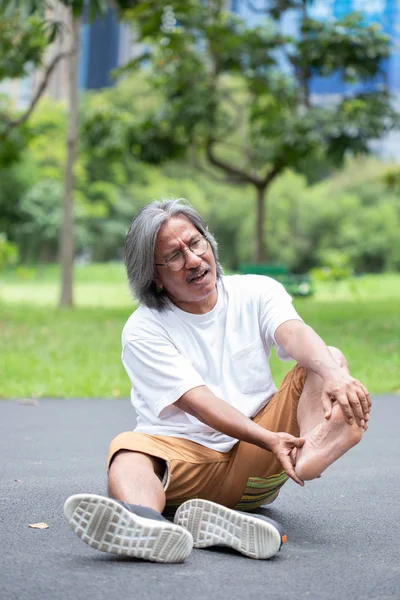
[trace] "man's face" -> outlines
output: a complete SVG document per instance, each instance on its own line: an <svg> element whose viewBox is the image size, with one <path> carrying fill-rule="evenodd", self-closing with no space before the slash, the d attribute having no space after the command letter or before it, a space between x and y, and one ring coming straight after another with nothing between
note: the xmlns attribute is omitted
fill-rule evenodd
<svg viewBox="0 0 400 600"><path fill-rule="evenodd" d="M173 303L186 312L201 314L210 311L214 306L217 300L216 279L216 264L210 244L203 256L197 256L189 250L190 244L202 235L185 216L175 216L162 225L157 236L155 252L155 263L165 263L178 251L183 251L185 258L185 265L178 271L173 271L167 266L156 266L157 275L155 281L158 286L162 287Z"/></svg>

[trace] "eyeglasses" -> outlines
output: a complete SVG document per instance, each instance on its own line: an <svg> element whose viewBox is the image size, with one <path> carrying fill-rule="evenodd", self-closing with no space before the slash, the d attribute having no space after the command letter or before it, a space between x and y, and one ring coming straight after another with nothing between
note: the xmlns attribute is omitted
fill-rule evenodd
<svg viewBox="0 0 400 600"><path fill-rule="evenodd" d="M203 256L208 248L208 242L206 238L202 236L199 236L192 240L190 244L186 247L184 251L178 251L173 254L165 263L154 263L158 266L167 266L173 271L178 271L182 269L185 264L186 260L185 254L188 250L197 256Z"/></svg>

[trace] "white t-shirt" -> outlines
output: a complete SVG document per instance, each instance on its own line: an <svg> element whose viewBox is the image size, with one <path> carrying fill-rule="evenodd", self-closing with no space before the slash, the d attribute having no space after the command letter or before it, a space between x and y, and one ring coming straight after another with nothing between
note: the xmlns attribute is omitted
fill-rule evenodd
<svg viewBox="0 0 400 600"><path fill-rule="evenodd" d="M206 385L217 396L230 404L249 417L255 416L277 390L273 381L269 364L270 349L274 345L281 360L292 360L274 338L275 331L284 321L300 318L292 305L291 298L280 283L268 277L253 275L223 276L218 283L218 301L209 313L198 315L183 311L171 303L169 309L160 311L141 306L128 319L122 334L122 361L132 383L131 400L137 414L137 432L185 438L221 452L229 451L237 440L213 429L173 405L184 393L198 386Z"/></svg>

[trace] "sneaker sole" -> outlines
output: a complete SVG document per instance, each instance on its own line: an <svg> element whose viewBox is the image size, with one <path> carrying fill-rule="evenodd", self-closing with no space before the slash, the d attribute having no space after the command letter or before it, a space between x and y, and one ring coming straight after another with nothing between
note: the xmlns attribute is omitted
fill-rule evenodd
<svg viewBox="0 0 400 600"><path fill-rule="evenodd" d="M269 559L279 551L282 544L281 533L273 524L248 514L235 511L210 501L195 499L183 503L178 509L175 515L174 522L188 530L192 535L195 548L204 548L217 545L228 546L249 557L256 559Z"/></svg>
<svg viewBox="0 0 400 600"><path fill-rule="evenodd" d="M64 506L64 513L73 531L87 544L91 547L104 552L157 562L170 563L178 563L184 561L191 552L193 545L192 537L188 531L172 523L147 519L139 516L131 512L112 499L91 494L78 494L67 499Z"/></svg>

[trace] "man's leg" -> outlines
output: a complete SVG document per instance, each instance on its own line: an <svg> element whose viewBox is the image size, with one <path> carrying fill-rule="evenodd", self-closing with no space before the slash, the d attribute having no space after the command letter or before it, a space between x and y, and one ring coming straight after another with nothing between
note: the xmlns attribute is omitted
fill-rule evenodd
<svg viewBox="0 0 400 600"><path fill-rule="evenodd" d="M166 466L165 461L137 451L121 450L114 455L109 471L109 498L92 494L77 494L67 499L64 508L64 513L73 531L87 544L93 548L110 553L158 562L182 562L190 554L193 544L192 536L186 529L170 522L161 515L165 502L165 493L159 477L163 476Z"/></svg>
<svg viewBox="0 0 400 600"><path fill-rule="evenodd" d="M136 452L121 450L115 456L109 470L108 485L108 493L110 497L126 503L145 506L152 508L160 513L164 510L166 498L161 479L163 477L166 466L164 461L148 455Z"/></svg>
<svg viewBox="0 0 400 600"><path fill-rule="evenodd" d="M317 374L310 372L307 376L303 391L300 397L297 413L297 417L300 430L300 437L305 437L306 441L303 447L295 451L296 473L302 480L310 480L320 476L324 470L352 447L360 441L366 428L361 427L354 421L352 425L346 423L340 406L335 403L332 409L332 414L329 420L325 419L321 398L322 388L322 380ZM339 350L333 347L329 347L332 354L344 370L348 372L347 361Z"/></svg>

